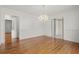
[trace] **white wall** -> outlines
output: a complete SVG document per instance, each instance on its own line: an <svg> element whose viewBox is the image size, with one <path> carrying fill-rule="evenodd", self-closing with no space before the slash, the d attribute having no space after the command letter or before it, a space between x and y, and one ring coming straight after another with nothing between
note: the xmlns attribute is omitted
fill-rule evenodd
<svg viewBox="0 0 79 59"><path fill-rule="evenodd" d="M50 17L55 18L62 17L63 15L64 19L64 39L67 40L77 42L79 42L79 8L74 8L66 10L65 10L58 13ZM49 31L49 30L48 29L48 31Z"/></svg>
<svg viewBox="0 0 79 59"><path fill-rule="evenodd" d="M48 21L44 23L46 24L43 25L44 29L44 34L48 36L52 36L51 30L53 31L53 29L51 29L51 22L52 21ZM52 25L52 27L53 27L53 26Z"/></svg>
<svg viewBox="0 0 79 59"><path fill-rule="evenodd" d="M27 38L37 36L43 35L43 33L42 26L43 26L39 20L38 20L36 16L35 18L30 16L31 15L24 15L21 17L20 24L20 35L21 33L20 38Z"/></svg>
<svg viewBox="0 0 79 59"><path fill-rule="evenodd" d="M0 21L0 45L1 43L1 19Z"/></svg>
<svg viewBox="0 0 79 59"><path fill-rule="evenodd" d="M0 24L1 22L0 27L0 38L1 36L0 40L0 44L3 43L4 43L4 29L3 31L4 22L2 18L3 18L2 15L2 8L0 6Z"/></svg>
<svg viewBox="0 0 79 59"><path fill-rule="evenodd" d="M38 18L34 16L29 14L18 11L14 10L1 7L1 17L2 15L1 19L1 23L2 21L1 26L2 28L1 29L2 35L1 33L2 37L2 43L6 42L5 41L5 34L4 36L5 28L4 19L4 15L9 14L7 15L17 16L19 21L19 27L20 25L19 30L20 33L19 34L20 39L28 38L31 37L43 35L43 30L42 23L37 19ZM7 10L7 11L6 12L6 10Z"/></svg>

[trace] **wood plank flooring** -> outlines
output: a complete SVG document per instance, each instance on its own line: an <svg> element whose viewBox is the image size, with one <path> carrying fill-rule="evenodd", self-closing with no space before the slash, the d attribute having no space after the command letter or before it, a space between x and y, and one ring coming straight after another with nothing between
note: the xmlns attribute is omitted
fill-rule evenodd
<svg viewBox="0 0 79 59"><path fill-rule="evenodd" d="M22 40L20 39L19 41L11 43L12 44L7 44L10 45L4 48L1 48L0 50L0 54L78 54L79 52L79 43L75 43L73 42L67 41L60 39L54 38L56 39L46 36L40 36L38 37L30 38ZM5 44L1 45L1 46L5 46L3 45Z"/></svg>
<svg viewBox="0 0 79 59"><path fill-rule="evenodd" d="M5 33L5 47L9 47L12 43L11 37L11 33Z"/></svg>

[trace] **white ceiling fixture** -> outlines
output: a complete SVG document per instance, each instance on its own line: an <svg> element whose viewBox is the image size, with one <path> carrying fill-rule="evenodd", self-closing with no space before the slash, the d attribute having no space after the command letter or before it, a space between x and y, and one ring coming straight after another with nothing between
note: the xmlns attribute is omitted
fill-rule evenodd
<svg viewBox="0 0 79 59"><path fill-rule="evenodd" d="M44 4L42 7L42 13L38 18L41 22L45 23L48 19L47 11L46 10L46 6Z"/></svg>

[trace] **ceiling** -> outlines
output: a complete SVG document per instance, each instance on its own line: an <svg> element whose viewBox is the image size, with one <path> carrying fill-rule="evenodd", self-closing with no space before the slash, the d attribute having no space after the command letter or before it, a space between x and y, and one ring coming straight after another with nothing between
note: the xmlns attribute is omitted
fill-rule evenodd
<svg viewBox="0 0 79 59"><path fill-rule="evenodd" d="M44 5L3 5L2 7L13 9L19 11L27 13L38 16L42 14L44 10L48 15L50 15L58 12L69 9L70 8L77 7L79 6L66 5L45 5L44 9L43 6Z"/></svg>

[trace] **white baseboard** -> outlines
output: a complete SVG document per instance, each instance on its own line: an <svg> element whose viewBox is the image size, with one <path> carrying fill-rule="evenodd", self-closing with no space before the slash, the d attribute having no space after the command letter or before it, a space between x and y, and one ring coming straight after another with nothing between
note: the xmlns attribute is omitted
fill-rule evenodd
<svg viewBox="0 0 79 59"><path fill-rule="evenodd" d="M39 34L41 35L36 35L30 36L20 37L20 40L25 39L31 38L34 37L43 36L43 34Z"/></svg>

